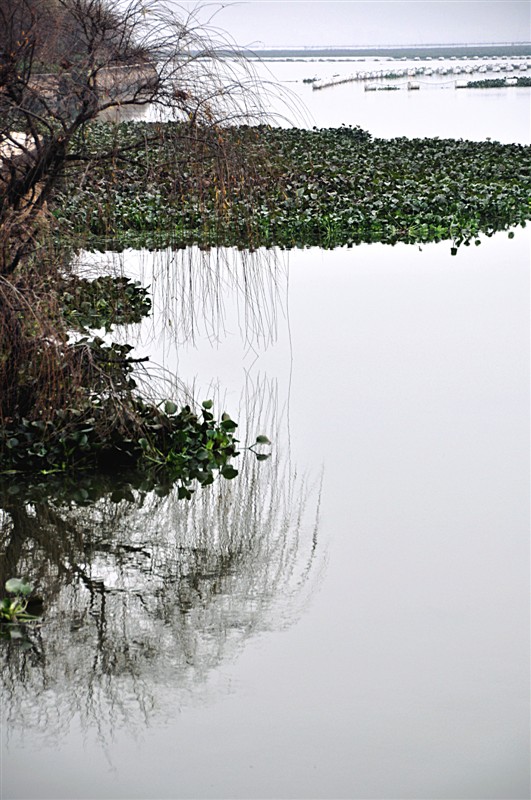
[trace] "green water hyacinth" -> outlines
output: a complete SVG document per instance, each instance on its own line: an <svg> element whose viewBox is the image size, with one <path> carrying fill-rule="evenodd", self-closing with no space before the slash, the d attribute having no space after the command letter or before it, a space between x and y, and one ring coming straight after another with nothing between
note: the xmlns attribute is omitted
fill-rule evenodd
<svg viewBox="0 0 531 800"><path fill-rule="evenodd" d="M306 130L260 127L232 129L229 134L259 169L251 182L235 181L225 188L220 202L220 187L209 179L209 164L206 156L202 172L183 173L175 156L170 162L163 144L154 144L147 161L117 165L111 180L104 170L96 169L82 179L76 176L79 187L56 197L55 214L63 229L86 245L120 249L126 246L234 246L242 248L319 246L329 248L366 242L415 243L448 240L456 247L525 223L531 216L531 147L521 145L446 139L378 139L357 127ZM122 137L124 145L133 135L149 135L149 123L122 123L112 135ZM91 130L92 145L96 150L102 137L111 135L111 127L100 125ZM183 150L192 146L183 134ZM173 126L173 141L178 138L178 126Z"/></svg>
<svg viewBox="0 0 531 800"><path fill-rule="evenodd" d="M179 484L179 497L189 499L197 486L207 486L214 482L216 473L229 480L239 474L231 462L239 453L235 431L238 424L224 412L218 422L211 411L213 401L205 400L198 413L189 406L179 407L171 400L164 401L161 409L133 395L130 407L142 436L138 438L127 436L120 430L111 430L102 435L100 428L107 419L105 403L96 396L86 409L57 410L55 418L41 423L24 419L17 422L17 427L0 429L0 489L4 483L9 491L16 493L19 481L24 477L42 478L59 474L124 470L141 471L144 478L166 494L174 483Z"/></svg>
<svg viewBox="0 0 531 800"><path fill-rule="evenodd" d="M148 288L140 286L139 282L122 276L102 276L90 280L71 275L64 279L61 296L62 309L66 324L73 329L85 332L93 328L103 328L107 333L116 325L136 323L151 312L151 301L148 294Z"/></svg>
<svg viewBox="0 0 531 800"><path fill-rule="evenodd" d="M5 590L10 596L3 599L0 604L0 622L3 623L15 624L27 622L37 618L32 615L27 613L28 597L31 593L33 589L32 585L18 578L11 578L5 582Z"/></svg>

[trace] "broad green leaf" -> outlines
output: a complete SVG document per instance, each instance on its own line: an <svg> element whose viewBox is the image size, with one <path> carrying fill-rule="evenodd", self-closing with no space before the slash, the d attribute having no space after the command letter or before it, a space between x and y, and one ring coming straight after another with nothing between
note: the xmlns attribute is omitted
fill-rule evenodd
<svg viewBox="0 0 531 800"><path fill-rule="evenodd" d="M225 465L222 469L221 472L222 476L227 479L232 479L238 475L238 470L229 465Z"/></svg>
<svg viewBox="0 0 531 800"><path fill-rule="evenodd" d="M234 421L229 418L221 422L221 427L226 431L230 431L235 429L239 426Z"/></svg>

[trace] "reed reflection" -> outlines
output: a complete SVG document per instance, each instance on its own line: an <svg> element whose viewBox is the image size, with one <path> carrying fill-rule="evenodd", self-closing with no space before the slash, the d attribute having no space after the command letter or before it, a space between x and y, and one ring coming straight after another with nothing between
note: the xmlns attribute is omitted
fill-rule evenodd
<svg viewBox="0 0 531 800"><path fill-rule="evenodd" d="M151 347L156 339L166 340L170 346L196 343L201 338L217 345L228 333L237 334L246 348L266 347L276 341L279 316L286 314L286 297L288 281L287 255L278 249L273 250L259 249L255 251L221 248L204 250L197 247L179 249L167 248L153 250L143 249L114 252L108 249L105 253L82 251L72 262L71 267L76 273L91 276L106 274L127 276L149 287L153 310L151 317L143 322L137 333L139 339ZM129 341L136 330L128 325L124 332Z"/></svg>

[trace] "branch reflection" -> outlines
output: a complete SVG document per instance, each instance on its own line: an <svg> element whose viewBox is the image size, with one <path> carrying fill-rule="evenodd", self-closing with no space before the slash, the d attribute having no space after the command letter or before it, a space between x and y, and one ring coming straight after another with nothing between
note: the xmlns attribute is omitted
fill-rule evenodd
<svg viewBox="0 0 531 800"><path fill-rule="evenodd" d="M253 636L290 625L298 618L318 584L324 557L318 539L320 481L310 484L293 469L288 453L274 451L271 460L259 463L249 451L240 456L240 474L235 480L218 482L196 493L191 501L179 501L173 490L165 497L131 488L129 499L113 502L112 487L93 504L84 506L52 496L34 499L2 493L0 517L1 546L0 581L15 575L28 576L44 599L43 625L29 629L25 639L1 642L5 731L32 728L51 744L67 734L71 724L96 731L105 743L117 726L139 732L149 723L177 712L167 704L167 686L181 705L204 700L207 680L221 663L233 658ZM281 441L284 422L274 386L264 381L248 390L245 419L249 431L267 430L275 442Z"/></svg>
<svg viewBox="0 0 531 800"><path fill-rule="evenodd" d="M246 348L268 347L276 340L279 317L286 314L286 296L288 281L288 257L278 249L252 251L222 248L204 250L194 246L185 249L159 248L152 250L142 249L117 252L107 249L104 253L83 251L71 261L71 268L75 273L87 276L114 275L126 275L149 287L153 310L150 320L144 320L138 335L152 347L154 338L162 338L173 344L194 344L200 339L205 339L214 344L221 342L228 332L235 334L233 326L237 324L237 333ZM124 333L130 338L133 330L129 325Z"/></svg>

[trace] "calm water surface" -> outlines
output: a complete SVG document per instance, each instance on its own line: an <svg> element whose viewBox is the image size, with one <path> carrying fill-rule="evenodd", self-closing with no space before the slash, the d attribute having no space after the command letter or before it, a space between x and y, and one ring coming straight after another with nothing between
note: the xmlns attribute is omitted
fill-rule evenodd
<svg viewBox="0 0 531 800"><path fill-rule="evenodd" d="M300 124L321 127L335 127L343 124L359 125L376 137L391 138L400 136L413 137L432 137L483 140L489 137L494 140L529 144L531 140L531 94L528 88L455 89L456 81L499 78L500 74L494 73L446 76L422 76L410 79L419 85L419 91L407 91L408 79L387 80L383 78L372 82L378 84L394 84L401 87L398 91L364 92L364 80L313 91L311 84L304 84L302 80L315 77L323 81L336 76L347 79L353 72L416 67L418 62L365 61L355 63L340 60L336 62L321 62L303 61L292 63L268 63L260 68L265 76L276 76L287 90L291 90L295 98L300 99L311 114L303 116ZM470 66L470 61L445 62L450 66ZM440 62L424 62L436 69ZM278 112L285 110L285 105L278 104Z"/></svg>
<svg viewBox="0 0 531 800"><path fill-rule="evenodd" d="M512 241L503 233L451 255L449 242L419 247L367 245L328 252L316 249L245 257L231 252L205 266L201 253L122 255L123 269L153 285L156 321L138 331L137 346L202 398L212 396L242 422L241 441L265 431L274 441L272 460L259 464L245 454L240 478L200 493L190 505L147 495L143 504L101 502L90 508L68 508L51 502L5 507L4 523L14 520L9 554L32 566L54 592L45 623L30 643L3 649L2 798L18 798L495 798L529 798L529 533L530 235L519 228ZM311 109L320 124L340 124L361 124L376 135L436 135L528 142L529 94L418 92L373 95L347 86L321 92Z"/></svg>

